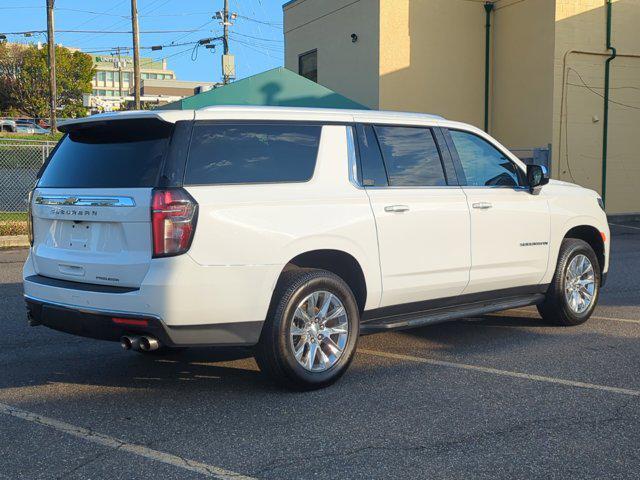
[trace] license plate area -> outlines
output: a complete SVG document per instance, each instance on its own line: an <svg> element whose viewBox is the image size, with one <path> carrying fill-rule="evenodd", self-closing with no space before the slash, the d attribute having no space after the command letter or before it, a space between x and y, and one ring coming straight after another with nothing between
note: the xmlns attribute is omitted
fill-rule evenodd
<svg viewBox="0 0 640 480"><path fill-rule="evenodd" d="M91 249L92 240L96 226L94 222L74 221L59 221L58 236L58 246L65 249L80 251L85 251Z"/></svg>

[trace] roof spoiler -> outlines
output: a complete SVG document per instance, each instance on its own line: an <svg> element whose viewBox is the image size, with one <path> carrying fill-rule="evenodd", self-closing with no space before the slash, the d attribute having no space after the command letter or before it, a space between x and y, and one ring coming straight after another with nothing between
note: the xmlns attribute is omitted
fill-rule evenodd
<svg viewBox="0 0 640 480"><path fill-rule="evenodd" d="M180 120L185 120L185 111L174 111L170 110L160 111L153 110L151 111L136 111L120 112L104 113L91 116L61 121L58 128L62 132L66 133L77 128L81 128L84 126L94 126L108 122L124 120L136 120L143 119L156 120L169 123L174 123ZM187 119L192 120L193 116Z"/></svg>

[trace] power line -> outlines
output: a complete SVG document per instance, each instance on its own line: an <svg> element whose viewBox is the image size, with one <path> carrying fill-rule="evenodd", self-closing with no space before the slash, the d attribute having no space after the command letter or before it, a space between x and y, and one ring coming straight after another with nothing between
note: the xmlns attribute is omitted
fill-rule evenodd
<svg viewBox="0 0 640 480"><path fill-rule="evenodd" d="M263 21L250 17L242 15L238 15L238 18L259 24L279 29L282 29L283 25L279 23Z"/></svg>
<svg viewBox="0 0 640 480"><path fill-rule="evenodd" d="M280 43L284 43L284 41L283 40L275 39L271 39L263 37L259 37L251 35L240 33L236 31L237 32L233 32L234 35L238 35L240 36L262 41L269 42Z"/></svg>
<svg viewBox="0 0 640 480"><path fill-rule="evenodd" d="M71 33L94 34L132 34L133 32L129 30L127 31L93 30L70 30L60 29L55 31L58 33ZM158 34L181 33L194 33L203 30L194 29L189 30L154 30L140 31L139 34ZM46 33L46 30L26 30L28 31L14 32L2 32L6 35L22 35Z"/></svg>
<svg viewBox="0 0 640 480"><path fill-rule="evenodd" d="M577 85L585 88L594 94L604 99L605 96L586 83L580 73L572 68L567 69L574 72L578 77L582 85ZM614 104L628 108L640 110L640 106L631 105L616 101L609 98L608 102Z"/></svg>

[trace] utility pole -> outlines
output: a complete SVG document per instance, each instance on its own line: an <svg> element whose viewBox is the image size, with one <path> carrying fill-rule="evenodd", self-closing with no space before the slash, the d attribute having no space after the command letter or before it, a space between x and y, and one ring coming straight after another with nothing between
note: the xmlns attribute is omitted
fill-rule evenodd
<svg viewBox="0 0 640 480"><path fill-rule="evenodd" d="M229 28L228 28L230 24L229 19L229 0L224 0L223 23L223 35L224 39L223 44L225 58L229 53ZM224 71L224 61L223 64L223 84L228 84L230 80L228 72Z"/></svg>
<svg viewBox="0 0 640 480"><path fill-rule="evenodd" d="M238 14L229 12L229 0L224 0L224 8L222 12L217 12L215 18L222 19L221 23L223 26L223 37L222 35L224 53L222 57L222 64L223 84L227 84L230 83L231 79L235 78L235 67L234 56L229 54L229 28L232 24L231 20L234 20Z"/></svg>
<svg viewBox="0 0 640 480"><path fill-rule="evenodd" d="M50 129L51 133L57 132L56 115L56 99L57 95L56 74L55 42L54 33L54 0L47 0L47 24L48 46L49 74L50 102Z"/></svg>
<svg viewBox="0 0 640 480"><path fill-rule="evenodd" d="M141 107L140 102L141 81L140 72L139 45L139 34L138 23L137 0L131 0L131 13L133 37L134 63L134 85L135 107L138 111Z"/></svg>

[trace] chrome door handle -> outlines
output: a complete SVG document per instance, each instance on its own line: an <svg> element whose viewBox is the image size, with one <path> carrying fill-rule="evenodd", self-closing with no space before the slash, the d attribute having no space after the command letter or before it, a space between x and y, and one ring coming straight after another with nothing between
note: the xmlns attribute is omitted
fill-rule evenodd
<svg viewBox="0 0 640 480"><path fill-rule="evenodd" d="M473 203L472 206L475 209L488 209L492 208L492 204L488 202L475 202L477 203Z"/></svg>
<svg viewBox="0 0 640 480"><path fill-rule="evenodd" d="M387 206L384 208L385 212L404 212L409 210L409 206L405 205L389 205L391 206Z"/></svg>

